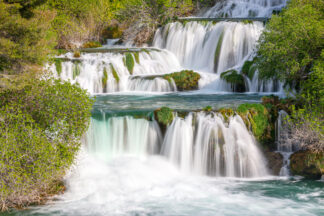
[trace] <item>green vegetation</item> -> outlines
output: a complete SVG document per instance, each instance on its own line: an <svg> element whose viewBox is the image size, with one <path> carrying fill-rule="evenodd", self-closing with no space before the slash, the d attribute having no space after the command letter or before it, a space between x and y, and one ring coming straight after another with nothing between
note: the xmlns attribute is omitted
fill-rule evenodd
<svg viewBox="0 0 324 216"><path fill-rule="evenodd" d="M74 62L73 65L73 79L76 79L77 76L79 76L81 72L80 67L80 63L78 62Z"/></svg>
<svg viewBox="0 0 324 216"><path fill-rule="evenodd" d="M55 66L58 76L60 76L62 72L62 60L57 58L53 60L55 61L54 62Z"/></svg>
<svg viewBox="0 0 324 216"><path fill-rule="evenodd" d="M256 71L257 68L254 62L254 60L252 61L245 61L245 62L242 68L242 73L247 76L250 80L252 80Z"/></svg>
<svg viewBox="0 0 324 216"><path fill-rule="evenodd" d="M106 92L108 77L108 73L106 68L105 67L103 71L102 84L103 92Z"/></svg>
<svg viewBox="0 0 324 216"><path fill-rule="evenodd" d="M133 74L133 70L134 70L135 63L132 53L127 52L126 54L125 52L125 57L123 58L125 66L126 66L128 70L131 75Z"/></svg>
<svg viewBox="0 0 324 216"><path fill-rule="evenodd" d="M269 119L269 114L266 108L261 104L241 104L237 109L238 114L240 115L246 124L249 129L250 127L252 131L257 140L261 141L265 139L271 138L271 129Z"/></svg>
<svg viewBox="0 0 324 216"><path fill-rule="evenodd" d="M102 44L100 42L94 41L89 41L85 43L82 45L82 48L95 48L102 47Z"/></svg>
<svg viewBox="0 0 324 216"><path fill-rule="evenodd" d="M116 82L119 83L120 79L117 72L114 67L113 64L110 63L111 70L114 78L115 78Z"/></svg>
<svg viewBox="0 0 324 216"><path fill-rule="evenodd" d="M159 124L165 127L171 124L174 118L173 111L173 110L167 107L162 107L162 108L155 110L154 113L155 118Z"/></svg>
<svg viewBox="0 0 324 216"><path fill-rule="evenodd" d="M73 55L74 58L80 58L81 56L81 55L80 51L75 51Z"/></svg>
<svg viewBox="0 0 324 216"><path fill-rule="evenodd" d="M228 83L230 83L234 91L239 92L244 92L246 88L245 87L245 82L244 77L235 70L231 70L221 73L221 78L227 82Z"/></svg>
<svg viewBox="0 0 324 216"><path fill-rule="evenodd" d="M179 91L194 90L198 89L199 85L198 84L200 77L201 76L197 73L193 71L189 70L182 70L184 71L167 74L162 77L170 82L174 81Z"/></svg>
<svg viewBox="0 0 324 216"><path fill-rule="evenodd" d="M234 115L234 113L233 109L229 108L222 108L219 110L218 111L223 117L226 122L228 122L230 117Z"/></svg>
<svg viewBox="0 0 324 216"><path fill-rule="evenodd" d="M214 71L217 72L218 67L219 57L222 45L224 34L224 32L222 32L218 41L214 56Z"/></svg>
<svg viewBox="0 0 324 216"><path fill-rule="evenodd" d="M210 106L205 106L207 107L203 108L203 111L207 112L211 112L212 111L212 107Z"/></svg>
<svg viewBox="0 0 324 216"><path fill-rule="evenodd" d="M293 175L299 175L312 179L320 179L321 177L324 173L324 152L316 152L308 150L304 150L294 153L290 158L290 168Z"/></svg>
<svg viewBox="0 0 324 216"><path fill-rule="evenodd" d="M47 195L55 193L62 189L60 181L63 176L72 163L77 152L80 146L80 139L83 134L87 130L92 102L86 92L78 87L69 83L51 79L47 80L29 79L23 80L20 79L21 85L14 84L15 88L8 88L0 91L0 152L2 152L2 157L0 157L0 196L1 198L0 203L1 211L11 207L22 207L29 204L41 202Z"/></svg>

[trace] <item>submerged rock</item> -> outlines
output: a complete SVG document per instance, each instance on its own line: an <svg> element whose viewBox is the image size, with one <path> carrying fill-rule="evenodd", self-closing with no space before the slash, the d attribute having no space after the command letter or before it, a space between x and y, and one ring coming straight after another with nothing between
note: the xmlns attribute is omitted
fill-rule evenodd
<svg viewBox="0 0 324 216"><path fill-rule="evenodd" d="M293 175L298 175L311 179L320 179L324 174L324 152L314 152L310 150L300 150L291 155L290 160L290 169Z"/></svg>
<svg viewBox="0 0 324 216"><path fill-rule="evenodd" d="M268 163L268 168L271 172L272 175L274 175L278 176L283 165L283 156L278 152L265 152L265 154L264 154L267 159Z"/></svg>

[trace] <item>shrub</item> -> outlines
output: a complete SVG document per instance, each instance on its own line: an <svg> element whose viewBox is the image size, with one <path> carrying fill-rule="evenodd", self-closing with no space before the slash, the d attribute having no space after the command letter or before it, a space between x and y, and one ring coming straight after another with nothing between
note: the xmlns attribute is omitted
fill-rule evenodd
<svg viewBox="0 0 324 216"><path fill-rule="evenodd" d="M194 90L198 89L200 76L199 74L193 71L189 70L182 70L184 71L167 74L162 77L170 82L174 81L179 91Z"/></svg>
<svg viewBox="0 0 324 216"><path fill-rule="evenodd" d="M228 70L230 71L223 72L220 77L232 86L233 90L239 92L244 92L246 88L245 89L245 84L244 77L235 70Z"/></svg>
<svg viewBox="0 0 324 216"><path fill-rule="evenodd" d="M162 126L166 126L172 123L174 117L173 114L173 110L167 107L163 107L154 111L155 119L159 122L157 123L164 125Z"/></svg>
<svg viewBox="0 0 324 216"><path fill-rule="evenodd" d="M102 44L100 42L94 41L90 41L85 43L82 45L82 48L95 48L102 47Z"/></svg>
<svg viewBox="0 0 324 216"><path fill-rule="evenodd" d="M24 81L23 88L7 89L0 92L0 152L2 152L0 159L0 191L1 195L0 206L2 210L11 207L23 206L34 203L38 203L42 201L42 197L46 197L50 193L55 193L60 187L59 181L73 162L76 154L80 146L80 139L87 129L92 105L92 101L86 91L75 85L57 80L42 80L30 79Z"/></svg>
<svg viewBox="0 0 324 216"><path fill-rule="evenodd" d="M261 104L241 104L237 109L238 114L240 115L245 122L248 127L250 127L257 140L261 141L264 139L271 138L271 129L269 119L269 114L266 108Z"/></svg>

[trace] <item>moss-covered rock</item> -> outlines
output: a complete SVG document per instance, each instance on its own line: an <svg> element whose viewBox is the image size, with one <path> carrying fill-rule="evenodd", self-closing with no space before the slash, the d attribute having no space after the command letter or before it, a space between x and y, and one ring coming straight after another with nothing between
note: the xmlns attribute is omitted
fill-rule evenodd
<svg viewBox="0 0 324 216"><path fill-rule="evenodd" d="M263 141L269 139L274 139L271 135L271 129L270 120L269 122L270 116L268 110L261 104L241 104L237 109L238 114L241 116L248 128L250 128L254 135L258 141Z"/></svg>
<svg viewBox="0 0 324 216"><path fill-rule="evenodd" d="M246 88L245 85L245 81L243 75L238 73L236 70L228 70L230 71L223 72L220 77L232 86L233 90L237 92L245 92Z"/></svg>
<svg viewBox="0 0 324 216"><path fill-rule="evenodd" d="M123 33L123 32L120 27L116 24L114 25L109 26L103 30L101 34L103 38L108 39L114 39L121 38Z"/></svg>
<svg viewBox="0 0 324 216"><path fill-rule="evenodd" d="M217 74L218 66L219 58L222 45L224 34L224 32L222 32L218 41L214 56L214 70Z"/></svg>
<svg viewBox="0 0 324 216"><path fill-rule="evenodd" d="M301 150L291 155L290 160L290 169L292 174L294 175L298 175L311 179L320 179L321 177L324 173L324 152L313 152L309 150Z"/></svg>
<svg viewBox="0 0 324 216"><path fill-rule="evenodd" d="M172 123L173 119L174 119L173 110L167 107L163 107L154 111L154 114L155 118L160 125L167 126Z"/></svg>
<svg viewBox="0 0 324 216"><path fill-rule="evenodd" d="M112 74L117 83L119 83L120 79L118 74L113 65L113 64L110 63L110 67L111 67Z"/></svg>
<svg viewBox="0 0 324 216"><path fill-rule="evenodd" d="M126 54L125 52L125 57L123 58L124 62L124 64L127 68L130 74L132 75L133 73L134 68L135 64L135 63L132 53L128 52Z"/></svg>
<svg viewBox="0 0 324 216"><path fill-rule="evenodd" d="M222 108L219 110L218 111L223 117L226 122L228 122L231 116L233 116L235 114L233 110L234 109L228 108Z"/></svg>
<svg viewBox="0 0 324 216"><path fill-rule="evenodd" d="M163 76L163 78L169 81L170 82L174 81L179 91L196 90L199 88L199 83L200 75L197 73L191 70L184 70L182 71L169 74Z"/></svg>
<svg viewBox="0 0 324 216"><path fill-rule="evenodd" d="M250 80L252 80L256 71L257 67L254 64L254 60L252 61L245 61L245 62L242 68L242 73L247 76Z"/></svg>
<svg viewBox="0 0 324 216"><path fill-rule="evenodd" d="M96 41L91 41L84 43L82 46L82 48L95 48L102 47L102 44L100 42Z"/></svg>
<svg viewBox="0 0 324 216"><path fill-rule="evenodd" d="M78 51L74 51L73 56L75 58L80 58L81 56L81 55L80 51L76 50Z"/></svg>
<svg viewBox="0 0 324 216"><path fill-rule="evenodd" d="M73 67L73 79L77 79L75 78L80 75L81 71L80 67L80 63L78 62L74 62Z"/></svg>
<svg viewBox="0 0 324 216"><path fill-rule="evenodd" d="M207 112L211 112L212 111L212 107L211 106L207 106L203 108L203 111Z"/></svg>
<svg viewBox="0 0 324 216"><path fill-rule="evenodd" d="M107 85L108 77L108 73L106 68L105 67L103 71L102 84L103 92L106 92L107 90Z"/></svg>
<svg viewBox="0 0 324 216"><path fill-rule="evenodd" d="M268 151L264 153L264 154L268 162L267 166L270 171L272 175L274 175L278 176L280 173L280 171L283 166L283 156L278 152L270 152Z"/></svg>

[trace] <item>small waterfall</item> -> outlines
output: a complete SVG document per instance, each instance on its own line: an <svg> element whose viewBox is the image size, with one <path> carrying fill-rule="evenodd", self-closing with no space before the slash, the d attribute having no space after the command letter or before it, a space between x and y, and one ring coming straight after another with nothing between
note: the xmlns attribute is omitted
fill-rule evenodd
<svg viewBox="0 0 324 216"><path fill-rule="evenodd" d="M162 140L161 133L158 124L154 121L149 121L145 119L136 119L130 116L122 117L111 117L106 119L104 115L101 119L96 119L92 118L90 127L87 138L87 147L89 152L96 155L104 160L108 160L115 157L123 155L131 155L139 157L144 157L151 154L155 154L159 153Z"/></svg>
<svg viewBox="0 0 324 216"><path fill-rule="evenodd" d="M218 1L215 6L209 9L203 16L208 17L270 17L273 11L278 11L282 9L286 4L286 0L227 0L223 1Z"/></svg>
<svg viewBox="0 0 324 216"><path fill-rule="evenodd" d="M242 119L238 115L230 119L228 125L224 121L221 116L219 116L215 113L207 115L204 113L198 113L196 117L196 124L193 126L193 114L189 115L184 119L177 117L173 122L168 129L163 143L162 154L169 158L170 161L177 164L182 171L187 172L192 169L195 174L216 176L239 177L258 177L267 175L267 169L261 153L257 147L254 139L246 128Z"/></svg>
<svg viewBox="0 0 324 216"><path fill-rule="evenodd" d="M289 115L283 110L282 109L279 113L276 127L276 131L277 149L283 156L283 164L284 164L280 171L280 176L288 176L290 175L289 168L289 163L290 163L289 159L292 153L298 150L299 149L298 145L297 145L291 141L290 136L290 132L288 123L289 119Z"/></svg>
<svg viewBox="0 0 324 216"><path fill-rule="evenodd" d="M170 82L165 79L159 77L152 79L148 79L144 77L135 77L137 78L133 78L129 79L129 85L128 89L131 91L140 91L159 92L173 92L177 91L177 88L174 82L175 81Z"/></svg>

